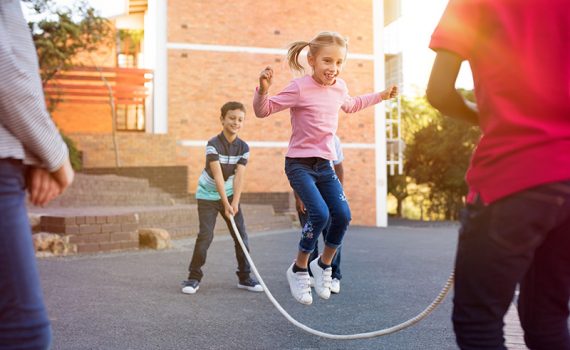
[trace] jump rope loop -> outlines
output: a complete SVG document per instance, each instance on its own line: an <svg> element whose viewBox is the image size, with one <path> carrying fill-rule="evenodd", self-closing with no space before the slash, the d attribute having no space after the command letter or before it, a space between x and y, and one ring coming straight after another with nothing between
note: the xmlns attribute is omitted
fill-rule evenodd
<svg viewBox="0 0 570 350"><path fill-rule="evenodd" d="M249 263L254 274L264 289L264 291L270 301L284 317L294 325L303 330L311 334L330 339L343 340L349 340L370 338L388 335L400 331L417 323L429 315L441 304L452 287L454 282L454 272L452 272L441 291L429 306L416 316L406 321L391 327L379 330L368 332L352 334L336 334L326 333L309 327L293 318L276 300L271 293L259 273L244 244L239 231L235 223L233 215L229 217L238 241Z"/></svg>

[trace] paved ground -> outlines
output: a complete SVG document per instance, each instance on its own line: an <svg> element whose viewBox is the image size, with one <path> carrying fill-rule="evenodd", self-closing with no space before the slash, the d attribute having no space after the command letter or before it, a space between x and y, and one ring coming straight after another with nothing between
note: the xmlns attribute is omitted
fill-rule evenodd
<svg viewBox="0 0 570 350"><path fill-rule="evenodd" d="M364 340L348 341L327 340L309 334L290 324L273 306L264 294L247 292L236 288L234 245L227 235L214 240L210 249L201 288L196 295L181 295L179 284L186 275L187 264L193 247L193 240L175 241L176 247L167 251L146 251L44 259L39 263L48 307L54 330L54 349L359 349L436 349L456 349L450 321L451 304L449 298L428 318L413 327L393 335ZM395 325L414 316L425 308L439 292L451 271L456 241L456 228L453 224L439 227L412 227L393 226L387 229L351 227L343 249L343 275L341 293L327 301L317 300L310 306L300 305L291 298L284 272L294 257L298 233L293 231L251 235L250 242L253 258L262 276L275 297L294 318L318 330L341 334L367 332Z"/></svg>

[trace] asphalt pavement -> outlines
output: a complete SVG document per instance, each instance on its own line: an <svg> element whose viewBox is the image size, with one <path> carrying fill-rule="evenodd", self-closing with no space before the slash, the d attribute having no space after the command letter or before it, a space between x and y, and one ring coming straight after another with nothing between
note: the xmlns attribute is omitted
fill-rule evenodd
<svg viewBox="0 0 570 350"><path fill-rule="evenodd" d="M391 335L361 340L330 340L311 335L288 322L276 309L264 294L245 291L237 288L236 265L233 240L227 235L215 239L210 249L204 270L205 274L197 294L185 295L180 292L180 283L186 276L194 239L174 240L174 248L163 251L147 250L57 258L39 259L42 284L53 329L53 349L139 349L346 349L435 350L456 349L450 318L451 310L450 296L429 317L412 327ZM285 274L296 253L299 232L295 231L250 234L250 244L252 257L265 282L279 303L297 320L311 327L328 333L345 334L368 332L393 326L417 315L437 296L452 270L458 226L448 224L423 227L392 226L386 228L350 227L343 246L341 292L327 300L316 299L311 306L298 304L290 294Z"/></svg>

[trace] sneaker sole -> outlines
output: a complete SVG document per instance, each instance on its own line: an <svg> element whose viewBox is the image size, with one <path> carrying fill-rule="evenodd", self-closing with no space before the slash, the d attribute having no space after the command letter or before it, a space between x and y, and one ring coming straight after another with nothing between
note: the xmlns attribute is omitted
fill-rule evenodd
<svg viewBox="0 0 570 350"><path fill-rule="evenodd" d="M184 290L187 288L183 288L182 290L182 293L187 294L194 294L198 291L199 287L199 286L194 289L194 288L190 290Z"/></svg>
<svg viewBox="0 0 570 350"><path fill-rule="evenodd" d="M246 286L239 284L236 286L240 289L244 289L253 292L262 292L264 291L262 286L260 285L259 285L255 287Z"/></svg>

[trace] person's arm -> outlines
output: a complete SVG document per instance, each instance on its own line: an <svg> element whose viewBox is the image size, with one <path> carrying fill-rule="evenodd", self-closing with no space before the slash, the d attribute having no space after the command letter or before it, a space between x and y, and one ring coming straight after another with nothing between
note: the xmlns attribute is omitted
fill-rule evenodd
<svg viewBox="0 0 570 350"><path fill-rule="evenodd" d="M334 170L341 184L344 184L343 180L344 178L344 174L343 163L341 162L339 163L334 165Z"/></svg>
<svg viewBox="0 0 570 350"><path fill-rule="evenodd" d="M444 115L463 120L473 124L478 124L479 117L477 108L475 104L464 99L455 88L455 84L463 59L458 55L449 51L441 50L437 53L432 69L427 90L427 97L429 102Z"/></svg>
<svg viewBox="0 0 570 350"><path fill-rule="evenodd" d="M237 164L237 165L234 177L233 186L233 197L231 205L235 216L239 212L239 204L245 180L245 172L246 168L245 165Z"/></svg>
<svg viewBox="0 0 570 350"><path fill-rule="evenodd" d="M391 85L385 90L381 92L377 93L373 93L354 97L347 95L345 100L341 107L342 110L347 113L355 113L361 110L378 103L384 100L387 100L396 97L398 93L398 89L395 85Z"/></svg>
<svg viewBox="0 0 570 350"><path fill-rule="evenodd" d="M304 214L306 213L306 209L304 205L304 204L299 196L296 191L294 191L295 203L297 212Z"/></svg>
<svg viewBox="0 0 570 350"><path fill-rule="evenodd" d="M277 94L271 97L268 97L268 90L272 83L273 75L273 69L268 66L260 73L259 82L260 85L254 95L253 106L256 117L260 118L264 118L270 115L291 107L295 106L299 96L299 86L293 81L281 91Z"/></svg>
<svg viewBox="0 0 570 350"><path fill-rule="evenodd" d="M29 65L37 66L37 58L28 28L24 19L21 19L22 27L13 27L8 31L0 29L0 75L6 83L0 85L0 124L4 127L18 139L25 149L41 160L42 164L50 173L59 186L58 194L63 192L73 181L74 174L69 159L68 150L46 109L45 102L38 69L31 70L20 62L27 61ZM14 41L9 36L16 36L30 42L21 42L22 47L27 47L31 49L22 57L17 57L15 53L23 50L14 50L11 46ZM47 186L41 185L36 187L33 193L35 202L42 202L53 196L53 192L49 193L43 191ZM36 186L42 176L33 174L27 181L36 181ZM23 16L20 10L16 15Z"/></svg>
<svg viewBox="0 0 570 350"><path fill-rule="evenodd" d="M233 209L231 205L228 200L225 190L225 183L221 166L219 161L210 161L209 163L210 169L213 175L215 183L223 205L225 214L227 218L234 215Z"/></svg>

